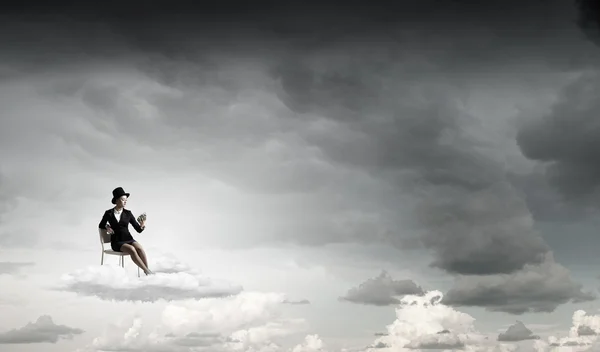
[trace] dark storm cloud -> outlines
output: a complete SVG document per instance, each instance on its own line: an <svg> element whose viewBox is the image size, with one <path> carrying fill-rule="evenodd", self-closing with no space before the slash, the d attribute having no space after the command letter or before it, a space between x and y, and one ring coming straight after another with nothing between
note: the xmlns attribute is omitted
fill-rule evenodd
<svg viewBox="0 0 600 352"><path fill-rule="evenodd" d="M250 4L228 0L206 2L201 4L188 0L157 1L149 2L137 0L115 1L105 1L101 4L93 3L78 3L56 0L51 2L33 1L25 1L5 7L3 12L8 15L31 16L38 19L50 15L60 15L64 18L74 18L84 21L93 20L124 24L131 22L131 28L163 21L186 23L196 19L199 26L212 27L238 25L237 31L245 31L244 24L252 24L273 30L289 33L295 29L303 32L320 30L327 26L334 30L337 24L352 28L351 19L358 27L367 25L380 30L390 24L404 22L438 23L444 25L467 26L473 24L477 25L500 26L505 28L524 27L534 30L554 24L565 14L560 12L573 8L572 1L543 1L537 0L522 2L513 0L480 2L468 0L442 1L429 0L416 2L403 0L399 1L384 0L374 3L352 0L342 4L334 0L308 1L293 0L282 3L268 0L258 0ZM313 19L313 27L303 21ZM357 28L353 31L359 31L364 28Z"/></svg>
<svg viewBox="0 0 600 352"><path fill-rule="evenodd" d="M533 160L547 163L546 175L549 183L558 189L563 197L568 201L581 201L585 203L596 198L600 181L600 169L597 162L600 155L598 151L600 128L596 122L600 104L597 97L600 92L600 72L588 72L581 75L563 89L559 97L549 113L527 124L520 130L517 141L524 155Z"/></svg>
<svg viewBox="0 0 600 352"><path fill-rule="evenodd" d="M368 279L357 287L352 288L347 292L345 296L338 298L341 300L360 304L380 306L394 305L400 303L399 296L408 295L421 295L424 293L423 289L411 280L394 280L386 271L382 271L377 277Z"/></svg>
<svg viewBox="0 0 600 352"><path fill-rule="evenodd" d="M506 332L500 333L498 337L498 341L521 341L535 339L539 339L540 337L536 335L533 335L532 331L527 328L521 321L517 321L517 322L509 327Z"/></svg>
<svg viewBox="0 0 600 352"><path fill-rule="evenodd" d="M553 312L559 305L569 302L576 303L595 300L597 296L593 293L582 290L582 285L573 281L568 270L559 264L555 263L550 253L541 265L528 265L522 270L515 273L483 276L462 276L457 278L453 288L448 291L443 299L443 303L452 306L475 306L484 308L489 311L506 313L518 315L529 312Z"/></svg>
<svg viewBox="0 0 600 352"><path fill-rule="evenodd" d="M593 0L574 0L577 5L578 13L578 23L582 30L589 39L595 43L600 46L600 2Z"/></svg>
<svg viewBox="0 0 600 352"><path fill-rule="evenodd" d="M38 318L35 322L31 322L20 328L7 331L0 333L0 344L21 344L44 343L56 343L61 339L71 339L76 335L84 333L82 329L73 328L63 325L59 325L55 324L52 318L46 314Z"/></svg>
<svg viewBox="0 0 600 352"><path fill-rule="evenodd" d="M337 139L323 133L304 136L306 140L319 147L331 163L353 167L394 183L404 189L412 189L421 201L418 217L424 229L422 243L438 255L433 265L449 272L464 274L487 274L510 273L520 269L527 263L539 263L549 248L532 228L531 215L520 194L508 184L503 166L490 158L491 145L474 137L479 120L465 112L457 102L465 99L464 87L460 80L453 80L445 70L456 53L444 46L434 45L443 55L424 56L422 62L416 62L394 50L374 50L369 54L344 47L353 60L341 60L333 54L330 63L318 63L306 57L292 58L280 64L272 73L281 83L279 96L290 109L300 114L312 114L326 117L340 125ZM501 40L518 39L515 33L523 29L527 41L540 34L532 22L529 33L517 23L515 31L506 31L501 22L491 21L487 29ZM479 65L491 62L478 57L472 59L463 56L465 65ZM486 28L479 20L490 14L483 11L477 19L463 26ZM400 45L412 53L418 53L418 43L407 42ZM451 43L461 42L456 32L452 32ZM537 48L522 53L543 52L547 49ZM403 67L393 65L394 59L403 62ZM447 21L449 27L462 25ZM428 80L435 81L437 85L429 84Z"/></svg>
<svg viewBox="0 0 600 352"><path fill-rule="evenodd" d="M451 103L451 95L440 89L423 90L430 100L418 107L410 106L410 102L401 102L391 108L389 117L377 119L372 107L376 106L371 97L360 92L353 96L346 91L356 92L357 83L342 85L328 81L326 77L311 78L308 84L303 82L312 74L308 71L295 73L282 82L287 97L307 108L312 101L312 109L349 124L356 137L330 139L325 136L308 136L312 143L319 145L332 161L365 170L383 179L387 179L405 189L413 187L422 201L417 213L420 224L426 228L421 240L426 247L434 250L438 257L432 264L447 271L466 274L483 274L508 273L521 269L525 263L539 263L549 249L539 235L532 229L529 211L517 192L504 180L502 168L477 151L483 145L464 133L465 126L476 121L464 115ZM361 82L361 77L349 73L349 82ZM372 95L380 99L387 92L381 91ZM378 106L384 106L387 101L380 101Z"/></svg>
<svg viewBox="0 0 600 352"><path fill-rule="evenodd" d="M509 65L520 60L543 59L562 66L575 64L588 59L581 55L573 55L563 48L572 44L572 23L577 15L573 0L528 1L500 0L481 2L467 0L445 1L432 0L414 1L380 1L373 3L358 1L259 1L248 3L225 1L202 3L177 0L176 1L71 2L63 1L44 3L37 1L16 4L3 10L10 36L25 36L28 40L4 53L5 57L21 51L25 44L44 48L46 41L53 40L51 55L21 57L21 64L27 61L33 64L61 64L55 59L59 54L74 60L85 58L90 54L104 57L132 49L163 54L172 57L187 57L191 54L205 53L207 48L218 50L228 47L237 47L240 52L259 52L272 56L270 49L274 46L304 50L327 47L336 42L363 40L368 38L405 46L415 38L431 45L419 47L422 51L434 45L435 49L427 52L439 58L438 65L463 72L475 69L485 69L484 64ZM62 24L58 32L46 32L44 26L50 22ZM33 27L11 27L10 22L35 23ZM78 41L76 46L66 42L66 38ZM77 32L68 31L77 28Z"/></svg>
<svg viewBox="0 0 600 352"><path fill-rule="evenodd" d="M544 256L550 249L541 237L532 227L532 221L525 203L508 183L499 183L477 192L462 192L448 199L433 199L426 201L419 211L419 215L430 230L424 233L423 241L426 246L435 250L437 256L432 265L452 272L464 274L490 274L511 273L521 269L528 263L542 263ZM441 193L435 193L438 198Z"/></svg>
<svg viewBox="0 0 600 352"><path fill-rule="evenodd" d="M538 166L533 172L526 174L511 174L507 176L511 184L522 194L527 205L536 221L553 222L571 222L584 219L590 214L584 205L564 198L561 194L549 181L546 177L545 166Z"/></svg>
<svg viewBox="0 0 600 352"><path fill-rule="evenodd" d="M95 21L93 26L84 30L83 35L102 40L97 46L89 45L81 50L100 50L117 38L123 38L121 46L140 49L178 58L184 57L197 65L210 64L202 69L181 72L187 60L175 61L175 68L159 66L157 75L168 73L166 80L178 87L200 86L209 82L233 91L240 87L210 73L211 53L230 43L242 44L249 33L256 40L235 50L235 54L266 58L273 78L279 82L278 97L303 120L306 112L331 119L340 126L336 139L329 133L300 132L303 140L319 148L329 163L359 169L406 189L413 188L431 195L423 198L419 218L426 230L422 243L438 255L433 264L449 272L487 274L511 272L530 262L536 263L547 249L538 236L518 220L528 216L527 210L519 206L513 191L508 187L496 193L495 184L504 182L502 166L490 160L483 150L491 148L465 131L478 122L456 104L467 96L462 81L449 74L491 65L510 57L531 58L533 54L554 57L568 54L568 50L556 50L560 36L543 34L549 28L563 28L566 22L564 3L533 2L525 6L516 2L492 2L482 6L472 2L441 3L428 1L396 3L376 6L351 3L334 9L331 4L256 7L241 18L242 10L222 15L229 25L223 26L222 21L207 21L212 10L182 11L184 5L158 3L147 7L103 4L99 17L87 7L53 9L57 13L83 13L79 20ZM119 130L135 139L151 141L154 146L174 143L176 134L167 133L142 122L118 89L118 83L71 85L67 92L76 92L87 106L103 113L97 118L118 120ZM245 130L245 139L233 129L246 125L227 125L227 132L192 111L203 111L195 93L176 97L152 96L145 98L161 107L165 124L182 132L201 128L205 135L228 135L257 145L268 129ZM300 190L309 190L324 173L308 164L299 163L288 172L296 177ZM84 37L53 50L69 54ZM60 45L68 24L64 24L51 38ZM258 169L243 179L266 180L265 172ZM227 170L226 174L238 175L240 170L256 170L243 163L235 163L240 169ZM288 48L298 40L313 44L302 47L305 52ZM502 197L481 209L477 205L479 201L496 196ZM380 38L386 45L358 40ZM464 198L473 199L471 209L462 205ZM509 32L503 16L511 16ZM476 217L478 227L468 227ZM189 113L175 113L184 106ZM177 77L191 77L197 81L183 80ZM445 202L439 202L439 194L444 194ZM465 50L477 54L466 57ZM43 35L41 22L37 35ZM522 45L536 43L535 48Z"/></svg>
<svg viewBox="0 0 600 352"><path fill-rule="evenodd" d="M536 270L550 249L532 228L533 221L522 195L507 180L504 159L493 157L499 149L482 134L487 116L474 116L465 108L473 90L472 81L489 85L509 78L523 84L540 73L587 66L599 61L597 49L579 37L579 29L571 23L576 14L572 1L411 1L368 4L350 1L335 7L330 2L254 3L239 7L226 2L187 9L191 2L131 2L45 6L4 22L3 43L13 39L21 43L1 53L2 62L7 63L7 79L30 72L50 71L59 66L73 70L86 60L111 58L129 63L174 91L142 93L142 100L157 108L157 119L144 125L118 82L63 81L58 97L74 96L99 115L91 121L101 131L105 119L120 125L120 132L156 149L192 140L214 143L205 153L228 162L219 172L249 189L308 192L340 186L326 177L332 169L348 169L364 173L395 188L386 195L405 194L417 202L416 217L406 219L406 228L414 224L421 244L434 253L432 265L452 274L481 274L491 277L465 277L467 285L449 292L448 299L455 304L475 305L512 312L551 310L572 298L587 299L566 274L560 283L547 284L545 292L527 291L534 279L521 269ZM309 148L314 154L299 155L297 159L319 158L319 163L292 160L287 149L280 153L287 167L254 168L267 136L293 135L299 146ZM236 106L243 91L275 93L284 105L258 99L258 106L269 108L273 116ZM348 239L361 242L383 241L401 248L394 229L379 237L378 227L367 227ZM341 239L306 220L309 235L297 236L304 244L318 236L321 244ZM243 112L234 119L214 119L224 111L207 109L205 102ZM244 77L235 70L229 76L219 69L245 66ZM221 165L198 157L196 161L209 170ZM387 201L388 212L399 211L394 202ZM521 275L522 280L507 282L508 275Z"/></svg>
<svg viewBox="0 0 600 352"><path fill-rule="evenodd" d="M434 265L450 272L469 274L506 273L520 269L524 264L539 262L548 248L540 237L531 228L528 209L522 203L518 194L505 181L502 165L493 161L489 156L491 147L468 132L470 128L477 128L479 120L463 111L457 102L464 98L460 85L441 79L445 84L428 84L423 77L413 77L397 71L388 59L376 69L375 58L366 56L361 59L323 64L320 71L309 65L291 61L277 71L281 82L281 98L290 108L302 113L310 113L328 117L341 126L335 139L324 133L308 135L304 138L320 148L331 163L344 165L362 170L411 192L421 200L417 218L424 229L422 242L439 256Z"/></svg>

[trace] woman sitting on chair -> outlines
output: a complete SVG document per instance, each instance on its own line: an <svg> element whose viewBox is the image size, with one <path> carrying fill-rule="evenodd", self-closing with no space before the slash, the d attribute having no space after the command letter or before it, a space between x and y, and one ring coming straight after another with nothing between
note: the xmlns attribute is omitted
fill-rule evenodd
<svg viewBox="0 0 600 352"><path fill-rule="evenodd" d="M126 193L122 187L118 187L113 190L113 197L111 202L116 205L113 208L106 210L99 224L100 229L106 229L107 233L111 235L111 247L113 251L128 253L135 264L143 270L146 275L154 274L148 267L146 255L141 245L133 238L128 229L130 223L139 234L145 229L145 219L141 219L139 224L131 211L124 208L130 193Z"/></svg>

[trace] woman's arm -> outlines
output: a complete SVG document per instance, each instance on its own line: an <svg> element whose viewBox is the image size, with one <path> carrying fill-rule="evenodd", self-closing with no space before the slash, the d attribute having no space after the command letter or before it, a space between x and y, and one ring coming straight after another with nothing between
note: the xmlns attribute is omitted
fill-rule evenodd
<svg viewBox="0 0 600 352"><path fill-rule="evenodd" d="M109 213L105 212L99 224L99 228L101 229L105 229L106 224L108 221L108 214Z"/></svg>
<svg viewBox="0 0 600 352"><path fill-rule="evenodd" d="M130 223L138 233L141 233L145 228L145 226L140 226L140 225L137 221L132 212L130 211L129 213L130 217L129 221Z"/></svg>

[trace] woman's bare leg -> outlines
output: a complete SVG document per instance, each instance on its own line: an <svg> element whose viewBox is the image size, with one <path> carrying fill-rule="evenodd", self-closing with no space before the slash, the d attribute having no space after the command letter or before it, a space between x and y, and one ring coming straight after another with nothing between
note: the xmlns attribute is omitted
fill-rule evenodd
<svg viewBox="0 0 600 352"><path fill-rule="evenodd" d="M144 271L145 274L148 275L150 271L145 265L142 261L138 254L136 248L129 244L123 244L121 247L121 251L130 255L133 262Z"/></svg>
<svg viewBox="0 0 600 352"><path fill-rule="evenodd" d="M136 250L139 256L146 267L148 268L147 256L142 246L139 242L136 242L132 243L132 245Z"/></svg>

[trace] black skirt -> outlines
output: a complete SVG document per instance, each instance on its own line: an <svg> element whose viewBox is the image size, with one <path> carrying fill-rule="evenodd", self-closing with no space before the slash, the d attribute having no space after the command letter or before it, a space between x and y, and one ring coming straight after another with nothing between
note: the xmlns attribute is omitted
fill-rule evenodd
<svg viewBox="0 0 600 352"><path fill-rule="evenodd" d="M117 252L121 252L121 246L124 244L131 244L137 241L133 240L132 238L131 240L119 241L111 241L111 247L113 251Z"/></svg>

